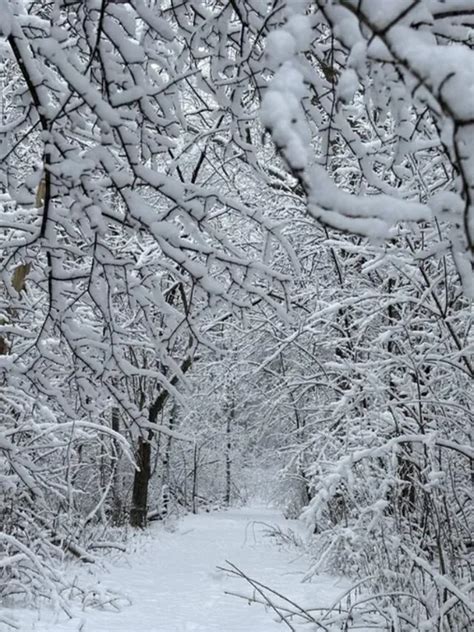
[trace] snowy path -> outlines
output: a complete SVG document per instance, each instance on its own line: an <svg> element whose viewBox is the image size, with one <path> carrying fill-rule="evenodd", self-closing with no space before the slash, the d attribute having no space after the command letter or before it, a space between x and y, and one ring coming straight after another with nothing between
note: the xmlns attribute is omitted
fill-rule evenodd
<svg viewBox="0 0 474 632"><path fill-rule="evenodd" d="M284 520L276 511L257 508L247 508L218 513L189 516L180 522L176 532L166 532L156 526L156 536L147 543L144 551L132 555L101 578L101 583L128 595L132 604L119 612L90 610L69 621L50 620L43 611L35 621L23 619L20 632L179 632L282 632L289 628L274 620L275 615L257 604L250 605L244 600L225 594L225 590L249 594L250 590L243 580L227 576L215 568L229 560L252 577L291 597L302 604L327 605L343 592L345 586L335 578L321 577L314 583L301 584L301 577L307 566L307 561L295 559L296 553L276 546L272 538L265 536L265 523L277 525L284 529L295 528L295 524Z"/></svg>

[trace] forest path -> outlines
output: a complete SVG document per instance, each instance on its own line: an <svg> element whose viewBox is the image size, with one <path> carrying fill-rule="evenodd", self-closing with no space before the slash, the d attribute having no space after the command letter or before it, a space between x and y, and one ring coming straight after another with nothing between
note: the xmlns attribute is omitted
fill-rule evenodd
<svg viewBox="0 0 474 632"><path fill-rule="evenodd" d="M129 597L132 604L119 612L90 610L69 621L50 620L44 611L34 622L23 620L21 632L271 632L282 632L289 629L284 623L277 622L275 613L257 604L249 605L246 600L225 594L226 591L249 594L253 591L244 580L229 576L216 569L228 560L250 576L304 605L322 606L330 604L346 588L343 581L322 575L310 583L301 583L301 579L308 566L308 560L298 558L294 549L277 546L274 538L268 536L268 525L274 525L285 531L297 531L298 523L284 519L276 510L251 507L186 517L180 521L175 532L164 531L160 524L151 527L154 537L147 540L142 550L131 554L99 578L101 588L111 588ZM309 626L294 627L299 630Z"/></svg>

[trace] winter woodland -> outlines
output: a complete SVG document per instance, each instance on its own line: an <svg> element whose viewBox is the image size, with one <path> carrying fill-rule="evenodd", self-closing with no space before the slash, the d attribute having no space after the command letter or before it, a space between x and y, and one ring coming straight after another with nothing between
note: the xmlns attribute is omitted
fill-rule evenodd
<svg viewBox="0 0 474 632"><path fill-rule="evenodd" d="M158 520L245 504L259 494L305 526L306 582L322 573L345 577L350 586L336 617L320 608L303 629L467 632L473 619L474 512L472 503L474 230L474 2L461 0L0 0L0 627L15 629L14 608L49 604L67 612L73 601L87 600L87 591L73 583L67 565L96 565ZM294 629L304 615L289 603L281 616L281 629ZM242 576L242 590L255 591Z"/></svg>

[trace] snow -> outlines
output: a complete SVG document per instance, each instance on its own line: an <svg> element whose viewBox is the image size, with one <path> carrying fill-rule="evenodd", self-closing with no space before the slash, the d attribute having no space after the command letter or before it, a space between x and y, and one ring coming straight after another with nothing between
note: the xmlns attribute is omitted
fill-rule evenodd
<svg viewBox="0 0 474 632"><path fill-rule="evenodd" d="M35 613L24 610L13 613L20 619L20 632L179 632L276 632L288 629L286 624L276 621L276 613L225 592L252 595L252 590L244 580L230 576L217 568L229 561L251 577L305 606L330 606L347 588L347 580L328 576L317 576L309 584L301 581L310 565L297 548L277 546L275 538L267 536L271 524L287 532L302 533L302 526L295 521L285 520L276 510L258 507L252 507L185 517L173 532L165 531L160 523L152 525L144 548L128 556L97 579L97 593L111 588L116 594L123 594L121 611L92 609L75 612L72 619L43 610ZM308 629L308 625L293 623L296 630ZM125 605L128 597L130 605Z"/></svg>
<svg viewBox="0 0 474 632"><path fill-rule="evenodd" d="M324 169L315 164L308 172L308 211L310 215L342 230L350 230L364 234L372 238L385 237L390 234L390 227L398 221L430 221L432 214L429 206L413 201L393 198L384 194L372 195L355 195L339 189Z"/></svg>
<svg viewBox="0 0 474 632"><path fill-rule="evenodd" d="M12 22L13 19L10 8L7 0L0 0L0 15L2 16L2 20L0 22L0 33L3 37L7 37L11 34Z"/></svg>
<svg viewBox="0 0 474 632"><path fill-rule="evenodd" d="M266 52L275 65L274 68L286 61L290 60L294 55L296 51L296 42L293 35L281 29L272 32L267 36L266 43Z"/></svg>
<svg viewBox="0 0 474 632"><path fill-rule="evenodd" d="M408 66L421 76L430 87L447 105L450 111L460 120L471 121L474 115L474 52L466 46L459 44L452 44L448 46L440 46L435 43L427 43L422 40L417 32L404 26L394 26L390 33L390 41L399 58L407 60Z"/></svg>
<svg viewBox="0 0 474 632"><path fill-rule="evenodd" d="M314 36L311 21L309 17L304 15L297 14L290 17L286 23L285 27L289 33L293 35L297 51L304 51L309 47Z"/></svg>
<svg viewBox="0 0 474 632"><path fill-rule="evenodd" d="M298 13L299 3L295 3L294 12L286 22L283 28L272 31L266 38L265 51L268 66L276 72L270 83L261 104L261 119L266 128L270 130L274 141L293 170L298 171L304 170L308 162L308 147L310 140L301 101L308 91L298 63L297 53L305 50L310 44L313 36L312 25L309 17Z"/></svg>
<svg viewBox="0 0 474 632"><path fill-rule="evenodd" d="M341 74L337 87L337 92L338 98L347 103L352 100L358 88L358 77L355 71L351 68L346 68Z"/></svg>
<svg viewBox="0 0 474 632"><path fill-rule="evenodd" d="M37 50L40 55L44 55L53 66L55 66L71 87L80 95L93 111L95 111L100 118L106 121L112 126L119 126L124 122L119 112L113 109L101 96L98 90L90 84L89 80L70 64L64 52L58 43L51 39L44 39L37 42ZM41 78L38 83L41 84Z"/></svg>

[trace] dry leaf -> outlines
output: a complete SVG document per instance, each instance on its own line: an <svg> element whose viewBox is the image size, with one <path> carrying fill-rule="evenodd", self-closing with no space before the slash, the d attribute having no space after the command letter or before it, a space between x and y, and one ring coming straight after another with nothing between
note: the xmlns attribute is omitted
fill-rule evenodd
<svg viewBox="0 0 474 632"><path fill-rule="evenodd" d="M35 203L37 208L41 208L44 204L46 191L46 184L44 179L42 179L39 184L38 187L36 194L36 199Z"/></svg>
<svg viewBox="0 0 474 632"><path fill-rule="evenodd" d="M26 278L31 268L31 263L27 263L25 264L21 264L15 268L13 273L11 282L15 290L19 293L25 289L25 284Z"/></svg>

